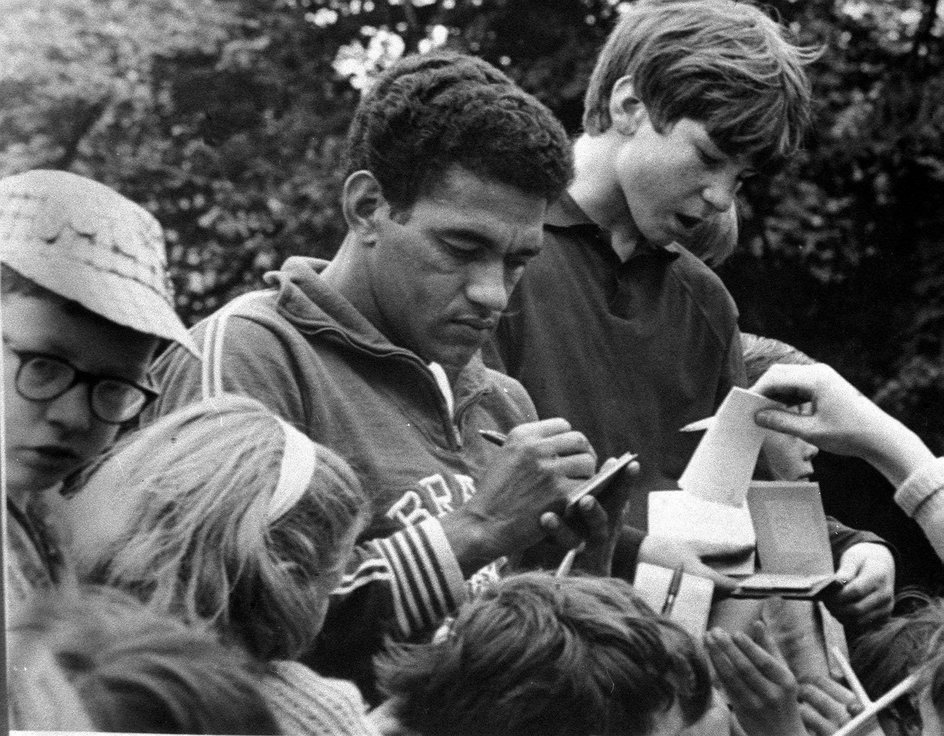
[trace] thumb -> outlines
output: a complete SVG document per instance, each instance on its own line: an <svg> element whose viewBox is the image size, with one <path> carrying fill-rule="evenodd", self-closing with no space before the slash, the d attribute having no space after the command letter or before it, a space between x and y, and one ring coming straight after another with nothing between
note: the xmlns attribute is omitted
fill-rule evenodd
<svg viewBox="0 0 944 736"><path fill-rule="evenodd" d="M711 580L715 586L715 595L723 595L731 593L738 585L738 581L714 570L714 569L700 561L694 561L685 563L685 572L691 574Z"/></svg>
<svg viewBox="0 0 944 736"><path fill-rule="evenodd" d="M840 563L839 567L836 573L837 578L843 586L857 576L859 565L858 561L854 559L850 559L849 556L844 556Z"/></svg>

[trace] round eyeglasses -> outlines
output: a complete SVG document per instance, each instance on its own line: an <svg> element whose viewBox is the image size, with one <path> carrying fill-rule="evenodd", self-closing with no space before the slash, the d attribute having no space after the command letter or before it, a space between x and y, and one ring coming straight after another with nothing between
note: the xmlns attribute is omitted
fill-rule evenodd
<svg viewBox="0 0 944 736"><path fill-rule="evenodd" d="M81 383L89 386L88 399L92 414L100 421L111 424L121 424L137 417L147 405L158 396L158 391L118 377L96 375L79 369L64 359L40 352L16 350L3 341L20 362L15 377L15 387L19 395L27 400L40 401L49 401L60 397L76 385Z"/></svg>

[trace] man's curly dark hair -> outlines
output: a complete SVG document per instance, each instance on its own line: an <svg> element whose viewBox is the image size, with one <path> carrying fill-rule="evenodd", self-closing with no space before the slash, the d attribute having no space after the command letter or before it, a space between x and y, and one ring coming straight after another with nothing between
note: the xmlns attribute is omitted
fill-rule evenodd
<svg viewBox="0 0 944 736"><path fill-rule="evenodd" d="M480 177L489 178L553 201L561 194L572 176L572 152L563 126L543 104L514 84L506 75L480 58L449 52L407 56L384 72L358 105L348 132L346 155L346 174L368 169L378 180L384 195L394 209L406 210L453 165L458 165Z"/></svg>

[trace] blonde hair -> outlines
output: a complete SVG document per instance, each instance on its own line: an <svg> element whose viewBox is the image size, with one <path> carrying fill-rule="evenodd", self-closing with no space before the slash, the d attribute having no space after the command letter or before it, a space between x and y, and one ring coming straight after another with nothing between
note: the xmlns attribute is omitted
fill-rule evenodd
<svg viewBox="0 0 944 736"><path fill-rule="evenodd" d="M260 673L255 663L241 650L220 644L213 632L190 627L164 613L147 608L129 596L113 588L60 589L39 595L14 618L8 631L10 726L14 729L31 730L171 732L182 733L278 733L277 726L257 686Z"/></svg>
<svg viewBox="0 0 944 736"><path fill-rule="evenodd" d="M278 483L287 437L282 421L254 399L225 395L194 404L160 419L119 445L108 457L124 472L117 498L135 505L127 531L93 563L91 579L135 592L139 597L188 621L208 621L226 637L240 641L250 652L264 659L293 659L309 648L317 633L314 626L326 602L313 583L341 563L355 527L365 517L367 502L357 478L344 460L325 447L313 443L315 468L300 499L278 518L269 519L270 501Z"/></svg>

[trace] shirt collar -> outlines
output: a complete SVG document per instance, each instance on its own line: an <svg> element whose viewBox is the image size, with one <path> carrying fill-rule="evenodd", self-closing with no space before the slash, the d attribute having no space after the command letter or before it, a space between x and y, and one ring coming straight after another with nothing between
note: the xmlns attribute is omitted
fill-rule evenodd
<svg viewBox="0 0 944 736"><path fill-rule="evenodd" d="M545 226L554 229L582 229L587 230L598 236L607 243L608 247L612 250L609 240L609 233L594 222L580 207L569 193L565 191L560 198L550 205L545 216ZM680 256L680 246L675 242L663 247L652 246L645 241L638 247L629 260L639 254L645 253L669 260L673 260Z"/></svg>

